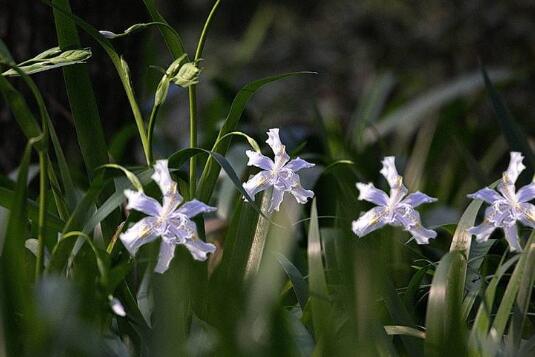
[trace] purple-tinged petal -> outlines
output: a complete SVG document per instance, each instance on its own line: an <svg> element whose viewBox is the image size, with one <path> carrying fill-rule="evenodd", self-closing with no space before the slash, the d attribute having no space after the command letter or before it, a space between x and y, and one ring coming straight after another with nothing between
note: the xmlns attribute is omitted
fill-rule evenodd
<svg viewBox="0 0 535 357"><path fill-rule="evenodd" d="M162 208L160 204L154 199L150 197L139 191L135 191L127 189L124 193L128 200L127 209L133 209L137 211L142 212L150 216L158 216Z"/></svg>
<svg viewBox="0 0 535 357"><path fill-rule="evenodd" d="M352 222L352 230L357 236L362 237L382 227L386 224L385 215L386 209L380 206L373 208L362 215L356 220Z"/></svg>
<svg viewBox="0 0 535 357"><path fill-rule="evenodd" d="M472 194L467 195L468 198L481 200L490 204L491 204L498 200L503 199L501 195L491 188L486 187Z"/></svg>
<svg viewBox="0 0 535 357"><path fill-rule="evenodd" d="M176 182L172 180L168 167L168 160L157 160L154 166L154 172L151 177L159 186L161 191L164 196L171 196L179 195L181 202L182 198L178 193L177 186Z"/></svg>
<svg viewBox="0 0 535 357"><path fill-rule="evenodd" d="M268 137L266 142L272 149L274 153L275 158L274 159L274 166L277 168L281 168L288 162L290 158L286 151L285 147L282 143L279 136L279 128L270 129L267 133Z"/></svg>
<svg viewBox="0 0 535 357"><path fill-rule="evenodd" d="M185 203L180 207L178 208L177 212L183 214L189 218L191 218L201 213L208 212L212 212L218 210L214 207L209 206L202 202L195 199Z"/></svg>
<svg viewBox="0 0 535 357"><path fill-rule="evenodd" d="M405 230L408 230L417 225L421 225L421 220L419 212L417 211L411 206L407 204L400 204L394 209L393 222L394 224L398 224L404 227Z"/></svg>
<svg viewBox="0 0 535 357"><path fill-rule="evenodd" d="M409 228L408 230L412 235L418 244L427 244L429 243L429 239L434 239L437 235L437 234L434 230L428 229L424 227L420 224L417 224Z"/></svg>
<svg viewBox="0 0 535 357"><path fill-rule="evenodd" d="M519 218L522 223L526 226L533 228L535 228L535 205L534 205L530 203L520 203L519 206L520 206L521 214Z"/></svg>
<svg viewBox="0 0 535 357"><path fill-rule="evenodd" d="M519 239L518 232L517 228L515 224L509 226L503 227L505 238L507 241L509 245L510 251L521 251L522 249L519 243Z"/></svg>
<svg viewBox="0 0 535 357"><path fill-rule="evenodd" d="M291 190L290 189L290 193L294 196L298 203L302 204L306 203L308 199L314 197L314 191L304 189L300 184L296 186L293 186Z"/></svg>
<svg viewBox="0 0 535 357"><path fill-rule="evenodd" d="M259 192L265 190L271 186L271 179L270 181L271 176L270 172L266 171L262 171L251 178L243 184L243 187L248 194L254 199L254 196Z"/></svg>
<svg viewBox="0 0 535 357"><path fill-rule="evenodd" d="M169 240L171 236L175 240L175 244L182 244L185 240L193 238L197 235L197 229L196 224L183 214L178 212L174 212L171 216L167 222L167 227L166 235Z"/></svg>
<svg viewBox="0 0 535 357"><path fill-rule="evenodd" d="M245 151L249 159L247 165L250 166L255 166L260 168L264 170L272 170L274 165L273 161L269 158L255 151L249 150Z"/></svg>
<svg viewBox="0 0 535 357"><path fill-rule="evenodd" d="M161 242L157 264L155 267L154 271L161 274L168 270L170 263L174 256L175 252L176 244L172 240L168 240L164 238Z"/></svg>
<svg viewBox="0 0 535 357"><path fill-rule="evenodd" d="M535 183L533 182L520 188L516 194L517 198L518 201L522 203L530 201L534 199L535 197Z"/></svg>
<svg viewBox="0 0 535 357"><path fill-rule="evenodd" d="M272 194L270 205L268 209L269 214L270 213L274 211L279 211L280 205L282 203L284 195L284 191L274 188Z"/></svg>
<svg viewBox="0 0 535 357"><path fill-rule="evenodd" d="M207 243L197 238L195 239L188 239L183 243L190 252L195 260L204 261L208 258L208 254L215 252L216 248L215 244Z"/></svg>
<svg viewBox="0 0 535 357"><path fill-rule="evenodd" d="M487 241L490 236L495 229L496 227L490 222L486 220L485 219L480 225L472 227L468 229L467 230L468 233L476 236L476 241L479 242L483 242Z"/></svg>
<svg viewBox="0 0 535 357"><path fill-rule="evenodd" d="M358 199L368 201L380 206L387 206L389 198L387 194L381 190L378 189L371 183L366 184L358 182L360 183L356 183L356 186L359 191Z"/></svg>
<svg viewBox="0 0 535 357"><path fill-rule="evenodd" d="M307 162L299 157L297 157L297 158L290 161L285 165L285 169L286 168L293 171L294 172L296 172L302 169L310 168L315 166L315 164Z"/></svg>
<svg viewBox="0 0 535 357"><path fill-rule="evenodd" d="M417 191L408 195L406 198L401 201L402 203L407 204L413 207L414 208L420 206L421 204L430 203L437 201L437 199L429 196L421 192Z"/></svg>
<svg viewBox="0 0 535 357"><path fill-rule="evenodd" d="M514 184L522 171L526 168L522 162L524 158L522 154L518 152L510 152L510 162L508 168L503 175L503 181L507 184Z"/></svg>
<svg viewBox="0 0 535 357"><path fill-rule="evenodd" d="M387 180L391 188L398 187L402 182L402 177L399 175L395 165L395 156L389 156L384 158L382 162L383 166L380 172Z"/></svg>
<svg viewBox="0 0 535 357"><path fill-rule="evenodd" d="M154 241L158 237L157 222L157 218L151 217L145 217L136 223L125 232L120 235L120 238L123 244L132 256L134 256L139 248L140 247L145 244Z"/></svg>

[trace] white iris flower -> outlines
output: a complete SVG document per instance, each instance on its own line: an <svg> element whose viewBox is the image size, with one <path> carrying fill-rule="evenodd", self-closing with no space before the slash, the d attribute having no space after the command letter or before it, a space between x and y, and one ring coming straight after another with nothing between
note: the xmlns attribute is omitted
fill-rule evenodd
<svg viewBox="0 0 535 357"><path fill-rule="evenodd" d="M403 184L403 178L398 173L395 166L395 157L389 156L382 161L383 167L380 172L386 179L390 187L390 196L378 189L371 183L366 184L362 183L357 183L356 185L360 193L358 199L368 201L378 205L361 215L358 220L353 221L352 226L353 232L360 237L362 237L386 225L401 226L407 231L411 233L418 244L427 244L430 238L436 238L436 232L422 226L420 214L414 209L422 204L436 201L437 200L421 192L417 192L407 195L408 190Z"/></svg>
<svg viewBox="0 0 535 357"><path fill-rule="evenodd" d="M518 233L516 224L517 220L532 228L535 228L535 206L527 202L535 199L535 182L522 187L516 192L515 183L519 175L525 168L522 162L524 157L519 152L511 152L509 165L497 187L497 191L487 187L480 190L468 196L469 198L482 200L491 205L486 209L484 221L479 225L468 229L469 233L475 235L478 242L483 242L487 240L493 231L497 228L502 228L511 251L520 251L521 247L518 240Z"/></svg>
<svg viewBox="0 0 535 357"><path fill-rule="evenodd" d="M142 191L125 190L125 194L128 199L127 208L136 210L145 213L147 216L136 223L119 237L129 252L133 257L142 245L153 241L159 237L162 238L158 260L155 271L161 273L166 272L173 257L176 245L181 244L186 246L195 260L203 261L207 259L207 255L214 252L216 248L214 244L206 243L198 238L195 224L191 218L204 212L211 212L217 210L197 200L188 201L182 204L183 198L178 192L176 183L172 179L169 172L167 160L158 160L154 166L154 173L151 178L158 184L163 195L163 206L156 200L147 196Z"/></svg>
<svg viewBox="0 0 535 357"><path fill-rule="evenodd" d="M298 157L295 159L291 160L279 138L279 128L271 129L267 132L268 138L266 142L274 152L274 160L252 150L247 150L246 153L249 159L247 165L259 167L263 170L248 180L243 186L249 195L254 198L257 193L273 186L273 190L269 212L278 211L284 196L285 192L291 193L299 203L303 204L307 202L308 198L312 198L315 194L310 190L304 189L301 185L300 178L296 171L306 168L310 168L316 166Z"/></svg>

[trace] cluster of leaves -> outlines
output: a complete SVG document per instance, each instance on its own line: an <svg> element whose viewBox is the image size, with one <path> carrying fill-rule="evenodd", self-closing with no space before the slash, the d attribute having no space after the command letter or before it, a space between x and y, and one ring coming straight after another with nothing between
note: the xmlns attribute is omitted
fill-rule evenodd
<svg viewBox="0 0 535 357"><path fill-rule="evenodd" d="M241 184L249 172L230 162L237 151L244 162L243 151L230 143L233 136L241 136L257 147L254 139L237 131L248 101L263 85L292 77L298 73L278 75L251 82L238 91L210 146L197 147L197 73L187 82L190 110L190 146L167 157L183 196L217 204L221 216L197 220L199 235L219 246L207 265L193 260L184 249L178 249L171 268L163 275L152 274L158 243L146 245L134 260L117 240L121 231L140 216L123 212L124 188L141 187L150 195L158 189L150 182L154 128L169 85L177 83L183 61L196 66L201 58L207 32L221 2L217 0L203 28L193 59L186 55L180 37L156 9L154 0L143 0L153 22L134 25L121 34L99 31L71 13L68 0L55 0L50 3L57 29L59 50L53 49L17 65L1 42L0 90L28 142L15 179L2 175L0 185L0 205L8 209L0 263L0 354L116 356L137 355L175 356L180 355L441 355L452 354L482 356L532 353L534 348L531 293L535 276L535 235L523 231L524 252L511 256L502 243L473 244L465 229L474 225L482 202L471 202L456 225L436 224L440 236L427 248L403 243L404 233L384 229L358 241L350 231L350 222L363 207L358 202L354 181L371 178L385 138L392 133L400 143L391 146L406 158L406 174L409 187L423 186L426 179L423 169L430 156L441 159L440 144L430 145L436 131L448 128L447 120L429 115L453 100L471 95L486 85L506 140L499 139L483 163L492 168L509 148L524 152L531 170L535 167L530 147L490 82L510 78L510 73L501 70L464 76L382 116L392 80L381 77L363 98L346 135L336 120L318 115L317 123L323 148L318 150L319 167L313 178L317 200L303 210L289 199L273 217L265 217L268 199L249 204ZM87 69L80 62L87 61L91 53L79 46L78 29L87 33L105 50L116 70L127 95L146 161L143 167L126 167L111 163ZM111 39L157 26L174 60L163 74L153 107L145 119L133 89L127 62L116 52ZM63 66L66 87L87 177L87 186L75 182L41 94L28 74ZM456 181L459 162L450 158L441 163L443 176L428 185L441 196L455 200L468 192L474 180ZM485 172L457 138L453 143L477 179L488 185ZM7 77L16 75L34 96L25 99ZM31 165L33 152L38 156L38 170ZM32 186L33 173L38 173L38 189ZM408 139L417 131L415 144ZM182 167L189 162L189 173Z"/></svg>

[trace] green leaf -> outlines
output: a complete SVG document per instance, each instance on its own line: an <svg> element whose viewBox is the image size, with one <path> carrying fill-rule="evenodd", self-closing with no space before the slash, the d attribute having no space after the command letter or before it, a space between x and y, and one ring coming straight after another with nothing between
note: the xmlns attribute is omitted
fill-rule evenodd
<svg viewBox="0 0 535 357"><path fill-rule="evenodd" d="M170 30L168 27L160 27L160 32L161 32L167 46L170 51L175 59L180 57L185 54L185 52L182 40L179 34L175 31ZM143 0L144 3L153 21L168 24L164 18L158 11L156 7L155 0Z"/></svg>
<svg viewBox="0 0 535 357"><path fill-rule="evenodd" d="M316 342L329 336L329 316L331 308L328 300L329 296L322 257L322 247L317 214L316 199L314 199L312 203L308 236L308 259L309 281L310 300L312 312L312 316L315 334Z"/></svg>
<svg viewBox="0 0 535 357"><path fill-rule="evenodd" d="M269 83L291 77L295 75L304 74L311 74L314 72L295 72L269 77L254 81L242 87L232 102L231 107L222 127L219 132L216 142L219 142L216 148L215 144L211 151L224 155L227 151L230 145L230 138L220 140L227 134L236 130L240 119L246 105L251 97L263 86ZM206 162L199 183L197 191L197 197L202 201L209 201L213 193L220 169L214 161L214 158L209 158Z"/></svg>
<svg viewBox="0 0 535 357"><path fill-rule="evenodd" d="M277 258L282 267L286 273L292 284L295 295L303 311L305 310L305 306L309 298L308 293L308 286L303 276L299 270L284 256L280 254L277 254Z"/></svg>
<svg viewBox="0 0 535 357"><path fill-rule="evenodd" d="M91 83L89 73L85 65L80 64L63 68L66 89L77 135L77 139L88 174L89 178L93 177L95 169L104 164L108 163L107 146L104 135L96 102L95 95ZM77 29L74 23L71 19L71 12L69 0L53 0L54 8L54 17L58 41L60 48L67 50L73 48L77 48L81 47ZM48 0L47 4L52 5ZM62 11L58 10L60 7Z"/></svg>
<svg viewBox="0 0 535 357"><path fill-rule="evenodd" d="M525 155L530 167L535 169L535 156L529 144L526 136L523 131L514 120L504 102L494 87L484 66L481 66L481 70L485 85L489 95L499 124L502 130L508 144L512 151L517 151L522 153Z"/></svg>
<svg viewBox="0 0 535 357"><path fill-rule="evenodd" d="M426 317L426 327L425 356L464 355L466 351L466 327L462 315L461 303L462 301L466 259L460 251L451 251L441 259L434 275L429 295Z"/></svg>
<svg viewBox="0 0 535 357"><path fill-rule="evenodd" d="M393 325L385 325L384 328L387 334L390 335L402 335L414 337L422 339L425 339L425 332L419 330L415 328L407 326Z"/></svg>
<svg viewBox="0 0 535 357"><path fill-rule="evenodd" d="M134 173L122 166L118 164L107 164L100 167L100 168L104 169L105 168L111 168L116 169L121 171L125 174L127 178L132 184L136 190L143 192L143 187L140 181Z"/></svg>
<svg viewBox="0 0 535 357"><path fill-rule="evenodd" d="M418 97L402 107L387 115L371 127L366 129L363 136L363 144L371 144L386 135L396 130L402 131L406 134L415 130L423 119L425 119L431 112L435 111L448 102L456 98L462 97L473 93L482 89L484 84L478 72L461 76L445 84L441 84ZM490 76L496 81L504 81L510 79L512 76L510 72L505 70L496 70L491 72Z"/></svg>
<svg viewBox="0 0 535 357"><path fill-rule="evenodd" d="M135 94L131 82L130 75L128 66L126 62L116 51L110 41L103 36L92 26L80 18L72 14L67 0L56 0L52 3L47 0L41 0L45 3L53 7L57 24L58 38L60 41L60 46L67 46L78 40L74 23L92 37L103 48L113 64L118 74L128 99L138 130L147 162L149 164L149 157L148 140L142 115L135 98ZM89 82L87 71L83 73L79 72L74 72L72 76L72 81L66 81L69 95L76 93L75 95L88 94L93 98L92 89L89 93L89 84L80 89L78 85L79 79L86 77ZM81 136L89 140L87 148L92 150L96 147L103 151L107 147L103 141L97 145L93 132L94 129L91 125L86 132L93 135L87 138L86 135ZM73 111L82 106L82 100L88 100L84 97L77 101L77 106L71 108ZM107 155L105 160L99 162L97 166L91 166L91 170L107 162ZM64 72L73 69L78 70L78 66L64 68ZM93 116L97 128L101 128L98 120ZM75 87L71 92L69 89L69 83ZM91 109L96 111L96 107L91 105Z"/></svg>
<svg viewBox="0 0 535 357"><path fill-rule="evenodd" d="M24 259L25 247L25 241L27 237L27 213L26 209L28 168L30 161L32 145L28 142L19 169L15 193L9 208L9 216L6 231L4 244L0 261L0 271L2 315L3 330L5 334L6 349L9 355L14 355L30 349L26 344L27 334L33 335L30 324L32 305L29 281L29 272L26 268Z"/></svg>
<svg viewBox="0 0 535 357"><path fill-rule="evenodd" d="M124 37L128 35L145 29L149 27L155 26L159 27L161 31L166 30L170 31L176 38L180 38L178 34L170 25L164 22L150 22L148 23L138 23L131 26L121 33L118 34L110 31L104 30L99 31L99 33L108 39L114 39Z"/></svg>

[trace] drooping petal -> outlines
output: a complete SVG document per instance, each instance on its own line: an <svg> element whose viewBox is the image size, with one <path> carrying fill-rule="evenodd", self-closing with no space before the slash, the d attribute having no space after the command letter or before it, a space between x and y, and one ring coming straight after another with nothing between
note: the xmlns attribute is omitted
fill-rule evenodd
<svg viewBox="0 0 535 357"><path fill-rule="evenodd" d="M437 201L437 199L429 196L421 192L417 191L408 195L405 199L402 200L402 203L407 204L413 207L414 208L420 206L421 204L430 203Z"/></svg>
<svg viewBox="0 0 535 357"><path fill-rule="evenodd" d="M279 211L280 205L282 203L284 195L284 191L274 188L272 194L270 205L268 209L269 214L270 213L274 211Z"/></svg>
<svg viewBox="0 0 535 357"><path fill-rule="evenodd" d="M204 261L208 258L208 254L215 252L216 248L215 244L207 243L199 239L189 239L184 242L184 244L190 252L195 260Z"/></svg>
<svg viewBox="0 0 535 357"><path fill-rule="evenodd" d="M255 151L250 150L246 150L246 155L248 156L249 160L247 164L249 166L255 166L260 168L264 170L272 170L274 165L273 161L269 158Z"/></svg>
<svg viewBox="0 0 535 357"><path fill-rule="evenodd" d="M486 187L472 194L467 195L468 198L481 200L490 204L491 204L500 199L503 199L501 195L491 188Z"/></svg>
<svg viewBox="0 0 535 357"><path fill-rule="evenodd" d="M393 188L398 186L402 184L402 179L397 170L395 166L395 156L388 156L383 159L382 163L384 167L379 172L385 177L388 182L390 187Z"/></svg>
<svg viewBox="0 0 535 357"><path fill-rule="evenodd" d="M270 179L271 175L269 171L262 171L251 178L243 184L243 187L248 194L254 199L254 197L257 193L266 189L272 185Z"/></svg>
<svg viewBox="0 0 535 357"><path fill-rule="evenodd" d="M272 149L274 153L275 158L274 159L274 166L277 168L282 168L289 160L289 156L286 152L285 146L282 143L279 136L279 128L274 128L267 131L268 138L266 142Z"/></svg>
<svg viewBox="0 0 535 357"><path fill-rule="evenodd" d="M195 199L185 203L181 206L180 206L176 212L183 214L189 218L191 218L201 213L208 212L212 212L216 210L216 208L214 207L209 206L202 202Z"/></svg>
<svg viewBox="0 0 535 357"><path fill-rule="evenodd" d="M516 194L517 198L518 201L522 203L530 201L534 199L535 197L535 183L533 182L520 188Z"/></svg>
<svg viewBox="0 0 535 357"><path fill-rule="evenodd" d="M428 229L424 227L420 224L416 224L409 229L407 230L411 233L418 244L428 244L430 239L436 238L437 234L434 230Z"/></svg>
<svg viewBox="0 0 535 357"><path fill-rule="evenodd" d="M384 207L379 206L373 208L362 215L356 220L352 222L352 230L357 236L362 237L368 234L373 231L378 229L382 227L387 223L384 217L386 210Z"/></svg>
<svg viewBox="0 0 535 357"><path fill-rule="evenodd" d="M518 231L516 225L514 224L509 226L503 227L505 238L507 241L509 245L510 249L510 251L521 251L522 249L519 243Z"/></svg>
<svg viewBox="0 0 535 357"><path fill-rule="evenodd" d="M135 191L127 189L124 193L128 200L127 209L133 209L140 212L144 213L150 216L159 216L161 209L161 205L154 199L150 197L139 191Z"/></svg>
<svg viewBox="0 0 535 357"><path fill-rule="evenodd" d="M172 180L168 167L168 160L157 160L154 166L154 172L151 177L159 186L161 191L164 196L173 196L178 194L176 182ZM179 200L182 200L181 196Z"/></svg>
<svg viewBox="0 0 535 357"><path fill-rule="evenodd" d="M381 206L387 206L389 198L387 194L381 190L377 189L372 183L365 184L360 182L355 185L359 191L358 200L365 200Z"/></svg>
<svg viewBox="0 0 535 357"><path fill-rule="evenodd" d="M510 152L510 162L508 168L503 175L503 181L508 184L514 184L522 171L526 168L522 162L524 158L522 154L518 152Z"/></svg>
<svg viewBox="0 0 535 357"><path fill-rule="evenodd" d="M476 241L479 242L483 242L487 241L490 236L495 229L496 227L490 222L486 220L480 224L480 225L472 227L468 229L467 230L468 233L476 236Z"/></svg>
<svg viewBox="0 0 535 357"><path fill-rule="evenodd" d="M175 252L176 245L174 241L163 238L161 242L157 264L155 267L154 271L161 274L168 270L170 263L174 256Z"/></svg>
<svg viewBox="0 0 535 357"><path fill-rule="evenodd" d="M290 161L285 165L285 168L292 170L294 172L296 172L302 169L314 167L316 165L315 164L308 162L304 160L299 157L297 157L297 158Z"/></svg>
<svg viewBox="0 0 535 357"><path fill-rule="evenodd" d="M301 185L300 183L299 185L293 186L290 191L292 195L296 198L297 202L301 204L305 204L310 197L311 199L314 195L314 191L304 189Z"/></svg>
<svg viewBox="0 0 535 357"><path fill-rule="evenodd" d="M535 205L534 205L530 203L520 203L519 206L520 206L521 214L519 218L522 223L527 226L533 228L535 228Z"/></svg>
<svg viewBox="0 0 535 357"><path fill-rule="evenodd" d="M157 222L157 218L151 217L145 217L136 223L125 232L120 235L120 238L123 244L132 256L134 256L139 248L143 245L151 242L158 237Z"/></svg>

